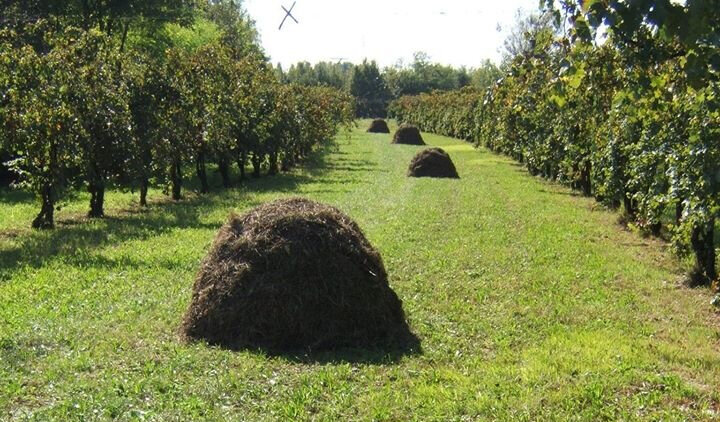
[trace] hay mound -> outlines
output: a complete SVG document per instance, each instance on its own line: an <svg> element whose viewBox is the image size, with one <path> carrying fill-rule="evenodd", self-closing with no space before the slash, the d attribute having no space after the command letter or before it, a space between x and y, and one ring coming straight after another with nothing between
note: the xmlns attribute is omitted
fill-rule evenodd
<svg viewBox="0 0 720 422"><path fill-rule="evenodd" d="M415 126L404 124L402 124L395 133L392 143L395 144L421 145L425 145L425 143L418 128Z"/></svg>
<svg viewBox="0 0 720 422"><path fill-rule="evenodd" d="M186 339L204 339L210 343L235 348L259 348L273 350L308 349L312 350L345 347L372 348L394 346L405 347L413 336L406 322L401 301L389 286L385 269L380 255L369 243L356 223L336 208L300 198L294 198L267 203L241 216L233 215L220 230L195 280L191 304L183 320L182 331Z"/></svg>
<svg viewBox="0 0 720 422"><path fill-rule="evenodd" d="M369 133L380 133L389 134L390 130L385 120L381 119L377 119L373 120L370 126L367 131Z"/></svg>
<svg viewBox="0 0 720 422"><path fill-rule="evenodd" d="M418 153L412 160L409 167L408 172L408 177L425 177L448 178L459 178L457 171L449 155L442 148L429 148Z"/></svg>

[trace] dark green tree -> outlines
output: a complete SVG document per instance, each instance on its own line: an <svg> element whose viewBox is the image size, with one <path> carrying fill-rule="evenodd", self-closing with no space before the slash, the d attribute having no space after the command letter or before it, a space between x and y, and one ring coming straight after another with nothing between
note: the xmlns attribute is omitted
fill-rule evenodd
<svg viewBox="0 0 720 422"><path fill-rule="evenodd" d="M357 112L359 117L384 117L387 112L387 107L390 100L390 92L384 79L376 63L365 60L362 64L356 66L353 73L350 88L350 93L356 98L357 104Z"/></svg>

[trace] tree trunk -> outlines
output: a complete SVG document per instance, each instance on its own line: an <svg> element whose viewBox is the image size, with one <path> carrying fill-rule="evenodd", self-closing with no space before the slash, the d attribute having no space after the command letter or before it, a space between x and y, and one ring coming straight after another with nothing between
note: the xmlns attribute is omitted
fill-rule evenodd
<svg viewBox="0 0 720 422"><path fill-rule="evenodd" d="M242 151L238 159L237 163L240 173L239 179L241 182L245 180L246 176L245 167L246 167L247 157L247 153L244 151Z"/></svg>
<svg viewBox="0 0 720 422"><path fill-rule="evenodd" d="M205 194L209 192L209 187L207 178L207 174L205 162L205 155L204 151L200 151L197 155L196 160L196 172L201 184L201 193Z"/></svg>
<svg viewBox="0 0 720 422"><path fill-rule="evenodd" d="M269 155L269 162L268 175L273 176L271 175L276 175L278 172L278 156L276 152L274 152Z"/></svg>
<svg viewBox="0 0 720 422"><path fill-rule="evenodd" d="M32 221L32 228L37 229L50 229L54 228L54 190L52 184L45 184L41 192L42 204L41 210L37 217Z"/></svg>
<svg viewBox="0 0 720 422"><path fill-rule="evenodd" d="M291 167L292 169L292 164L289 155L285 155L283 159L282 158L281 171L285 172L290 171Z"/></svg>
<svg viewBox="0 0 720 422"><path fill-rule="evenodd" d="M231 182L229 174L229 166L228 162L225 158L221 158L218 163L218 169L221 176L224 188L231 188Z"/></svg>
<svg viewBox="0 0 720 422"><path fill-rule="evenodd" d="M182 198L181 194L182 178L181 168L181 164L180 160L176 160L171 166L171 173L172 195L172 199L177 201Z"/></svg>
<svg viewBox="0 0 720 422"><path fill-rule="evenodd" d="M579 190L580 188L579 177L577 176L579 172L579 168L577 163L575 161L572 165L571 169L572 173L572 178L570 184L571 188L575 190Z"/></svg>
<svg viewBox="0 0 720 422"><path fill-rule="evenodd" d="M261 175L261 156L254 152L251 160L253 168L253 177L258 179Z"/></svg>
<svg viewBox="0 0 720 422"><path fill-rule="evenodd" d="M145 177L141 180L140 185L140 206L143 207L147 207L147 196L149 184L149 181L147 177Z"/></svg>
<svg viewBox="0 0 720 422"><path fill-rule="evenodd" d="M658 221L658 222L653 223L649 226L651 234L654 236L659 237L661 234L662 227L662 223Z"/></svg>
<svg viewBox="0 0 720 422"><path fill-rule="evenodd" d="M623 203L625 210L625 212L632 221L635 221L637 216L633 201L629 196L627 192L623 192Z"/></svg>
<svg viewBox="0 0 720 422"><path fill-rule="evenodd" d="M544 166L544 173L545 177L551 180L554 180L555 178L553 174L552 167L549 162L546 162Z"/></svg>
<svg viewBox="0 0 720 422"><path fill-rule="evenodd" d="M88 218L100 218L104 217L104 200L105 184L103 178L99 178L89 183L88 190L91 195L90 206L90 210L88 213Z"/></svg>
<svg viewBox="0 0 720 422"><path fill-rule="evenodd" d="M120 50L121 53L124 52L126 42L130 24L127 20L123 25L123 31L121 39Z"/></svg>
<svg viewBox="0 0 720 422"><path fill-rule="evenodd" d="M585 163L581 172L581 181L580 181L583 194L588 197L592 195L591 174L591 163L588 159Z"/></svg>
<svg viewBox="0 0 720 422"><path fill-rule="evenodd" d="M693 272L693 276L692 284L696 286L701 285L710 285L713 281L717 280L717 274L715 262L716 258L714 240L715 218L710 218L708 222L703 226L693 228L691 235L691 244L695 257L695 267Z"/></svg>
<svg viewBox="0 0 720 422"><path fill-rule="evenodd" d="M684 209L683 202L681 201L676 204L675 215L675 222L677 226L679 226L681 222Z"/></svg>

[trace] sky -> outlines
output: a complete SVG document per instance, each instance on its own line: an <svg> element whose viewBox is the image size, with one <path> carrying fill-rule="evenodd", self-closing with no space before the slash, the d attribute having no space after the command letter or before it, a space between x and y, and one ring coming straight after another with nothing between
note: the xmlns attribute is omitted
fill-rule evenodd
<svg viewBox="0 0 720 422"><path fill-rule="evenodd" d="M400 59L406 64L411 63L414 52L422 51L428 54L431 61L454 66L477 67L486 59L498 62L501 56L499 50L513 23L518 9L528 12L535 11L540 3L536 0L298 0L292 12L299 24L288 18L282 29L278 28L285 14L281 7L291 8L294 0L245 0L244 5L259 31L263 47L273 63L280 63L286 68L299 61L347 61L358 63L365 58L376 60L382 67L396 65Z"/></svg>

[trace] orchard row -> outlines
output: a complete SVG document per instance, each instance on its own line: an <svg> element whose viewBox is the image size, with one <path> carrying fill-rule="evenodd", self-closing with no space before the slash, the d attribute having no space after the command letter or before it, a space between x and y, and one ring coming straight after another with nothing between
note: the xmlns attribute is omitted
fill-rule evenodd
<svg viewBox="0 0 720 422"><path fill-rule="evenodd" d="M670 235L678 252L694 256L695 266L690 278L694 284L709 284L717 279L714 234L720 206L720 84L711 75L699 80L688 69L688 53L681 44L663 40L641 31L626 39L610 38L603 44L571 43L546 28L527 35L532 48L510 61L502 79L486 91L470 89L401 98L390 105L390 114L401 121L416 124L423 130L465 139L511 157L525 165L531 174L566 183L611 207L623 208L627 221L650 233Z"/></svg>
<svg viewBox="0 0 720 422"><path fill-rule="evenodd" d="M40 22L34 30L44 40L36 45L10 30L0 31L0 151L10 156L9 167L19 179L16 183L36 193L42 200L41 212L33 222L34 228L51 228L54 224L53 211L68 189L86 188L91 194L89 217L103 217L104 192L109 185L137 189L140 193L140 205L146 205L148 187L153 182L161 184L174 200L181 199L184 174L190 167L196 172L203 194L209 190L206 165L214 162L226 188L232 185L230 168L237 164L242 179L250 164L255 177L264 171L270 174L289 169L320 144L333 139L339 125L350 125L355 114L352 97L333 88L307 87L279 83L264 59L251 55L237 57L220 43L211 43L194 50L170 48L163 55L162 60L120 51L101 32L70 29L48 32Z"/></svg>

